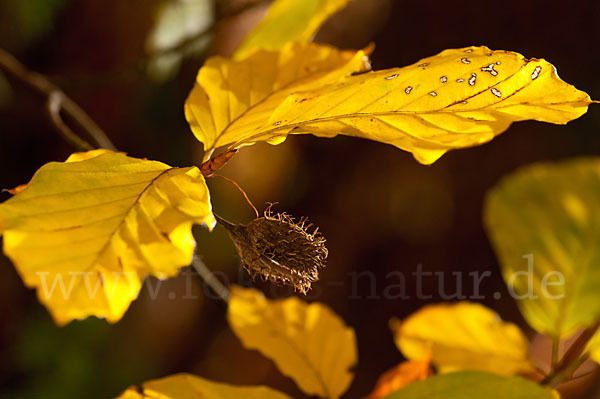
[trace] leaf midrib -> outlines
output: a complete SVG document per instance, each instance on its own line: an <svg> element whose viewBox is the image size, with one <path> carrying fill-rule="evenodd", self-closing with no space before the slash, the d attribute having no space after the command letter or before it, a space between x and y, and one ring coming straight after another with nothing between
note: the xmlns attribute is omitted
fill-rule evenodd
<svg viewBox="0 0 600 399"><path fill-rule="evenodd" d="M117 225L110 235L106 243L98 252L98 254L90 264L89 266L84 269L84 271L88 271L93 268L105 251L109 248L116 233L121 230L125 221L130 213L140 202L142 197L146 192L157 180L170 171L177 168L170 167L160 172L158 175L148 182L148 184L141 192L133 203L127 210L123 215L121 222Z"/></svg>
<svg viewBox="0 0 600 399"><path fill-rule="evenodd" d="M210 153L218 147L217 144L219 138L226 134L232 125L250 112L266 102L276 94L278 94L285 90L287 90L297 85L299 86L309 80L315 75L325 72L326 73L332 72L345 66L353 60L355 56L353 56L344 63L334 68L321 68L316 70L310 74L306 75L299 79L290 81L288 84L282 86L277 90L273 91L263 98L243 111L240 115L230 120L225 128L221 132L216 135L213 143L206 151L206 153ZM211 116L214 121L214 116L211 112ZM230 105L228 100L228 110ZM220 72L222 73L221 69L219 68Z"/></svg>

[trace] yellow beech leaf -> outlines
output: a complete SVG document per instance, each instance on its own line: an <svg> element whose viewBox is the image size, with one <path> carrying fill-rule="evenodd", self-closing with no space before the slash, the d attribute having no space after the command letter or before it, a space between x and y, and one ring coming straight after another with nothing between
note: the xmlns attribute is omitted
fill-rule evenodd
<svg viewBox="0 0 600 399"><path fill-rule="evenodd" d="M173 168L163 163L132 158L123 154L104 151L93 153L72 155L67 162L51 162L39 169L25 189L0 205L0 233L4 234L4 253L12 260L26 285L37 289L39 299L50 311L57 323L62 324L92 315L114 322L120 319L132 301L137 297L142 279L147 275L163 278L176 274L179 268L191 262L195 244L191 231L192 223L204 223L212 227L215 221L211 211L208 191L203 177L197 168Z"/></svg>
<svg viewBox="0 0 600 399"><path fill-rule="evenodd" d="M118 399L231 399L291 399L288 395L270 388L263 386L239 386L215 382L202 378L188 374L182 373L155 380L149 381L144 383L141 388L131 387L121 394Z"/></svg>
<svg viewBox="0 0 600 399"><path fill-rule="evenodd" d="M424 164L431 164L449 150L479 145L489 141L507 129L512 122L528 119L563 124L584 114L592 101L587 94L562 81L551 64L544 60L528 59L517 53L506 51L493 51L484 46L446 50L435 56L423 59L410 66L354 75L321 84L314 89L296 88L276 108L264 109L260 118L241 114L227 126L220 127L218 137L210 136L209 147L214 143L235 148L263 141L280 144L289 134L309 133L322 137L332 137L341 134L365 138L387 143L412 153L417 160ZM227 112L229 103L211 96L213 112ZM225 89L237 86L228 75L224 75L212 83ZM205 97L205 104L192 98L187 102L205 108L209 102ZM267 71L276 66L272 64L263 66ZM197 137L207 145L207 140L197 133ZM280 65L280 73L285 73L285 67ZM212 120L205 120L205 124L210 127Z"/></svg>
<svg viewBox="0 0 600 399"><path fill-rule="evenodd" d="M385 398L389 394L413 382L423 380L431 376L432 372L430 365L431 363L431 354L429 353L425 359L419 360L407 361L403 362L382 374L379 378L373 391L369 396L370 399Z"/></svg>
<svg viewBox="0 0 600 399"><path fill-rule="evenodd" d="M588 348L588 350L590 354L590 358L595 361L595 362L600 364L600 332L597 332L594 336L590 341Z"/></svg>
<svg viewBox="0 0 600 399"><path fill-rule="evenodd" d="M260 48L271 50L278 50L284 47L288 42L303 42L310 41L315 33L324 21L331 15L348 4L351 0L275 0L270 6L265 17L244 39L236 51L233 57L238 60L244 58L254 50Z"/></svg>
<svg viewBox="0 0 600 399"><path fill-rule="evenodd" d="M488 233L499 259L504 277L509 289L513 292L522 313L530 325L539 332L555 337L565 338L575 332L578 328L590 326L600 320L600 157L575 159L554 163L540 163L525 167L505 178L487 194L484 216Z"/></svg>
<svg viewBox="0 0 600 399"><path fill-rule="evenodd" d="M95 149L97 150L92 150L85 152L77 152L70 155L64 162L75 162L90 159L102 154L106 153L110 153L114 151L103 149ZM28 186L29 182L18 186L12 189L7 189L3 190L13 195L17 194L24 190Z"/></svg>
<svg viewBox="0 0 600 399"><path fill-rule="evenodd" d="M221 57L211 57L199 71L196 82L185 104L185 114L194 134L204 145L206 159L211 155L215 148L230 145L240 139L240 133L266 123L274 109L288 96L296 91L314 89L327 83L335 82L352 73L368 70L369 66L367 53L371 50L361 51L341 51L325 45L291 43L279 52L259 50L242 61L234 61ZM267 136L265 140L274 144L283 141L284 137L277 137L275 141L270 141Z"/></svg>
<svg viewBox="0 0 600 399"><path fill-rule="evenodd" d="M102 149L97 149L84 152L80 152L72 153L65 161L66 163L71 162L75 162L87 160L98 156L104 154L110 153L114 153L125 154L120 152L115 152L110 150Z"/></svg>
<svg viewBox="0 0 600 399"><path fill-rule="evenodd" d="M495 312L479 304L466 302L459 302L454 304L442 304L426 306L401 322L395 318L390 321L390 326L394 334L396 345L407 358L413 360L423 359L431 351L432 363L443 373L461 370L478 370L491 372L502 375L512 375L533 370L528 357L528 342L519 328L514 324L502 321Z"/></svg>
<svg viewBox="0 0 600 399"><path fill-rule="evenodd" d="M349 370L357 363L357 352L355 334L352 328L346 326L342 319L326 306L319 303L308 304L295 297L279 300L268 300L257 290L232 287L228 313L228 321L233 331L247 348L256 349L265 356L273 360L283 374L292 378L304 393L325 398L337 398L347 390L353 378L353 373Z"/></svg>
<svg viewBox="0 0 600 399"><path fill-rule="evenodd" d="M434 376L411 384L387 396L388 399L560 399L558 392L548 389L528 380L518 377L507 377L479 371L465 371L454 373Z"/></svg>

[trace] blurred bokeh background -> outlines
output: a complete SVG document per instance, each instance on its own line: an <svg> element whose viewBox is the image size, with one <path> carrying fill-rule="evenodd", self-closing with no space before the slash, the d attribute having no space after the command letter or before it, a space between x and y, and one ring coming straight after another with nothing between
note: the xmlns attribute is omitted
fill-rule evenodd
<svg viewBox="0 0 600 399"><path fill-rule="evenodd" d="M415 299L385 298L391 284L399 284L389 273L402 270L408 277L420 263L425 271L446 271L446 292L456 292L453 272L491 271L492 276L481 283L482 302L528 330L502 283L497 262L481 225L483 196L502 176L525 164L600 153L600 109L593 107L587 115L565 126L527 122L519 123L485 146L448 153L431 167L419 165L411 155L386 145L353 138L318 139L310 136L295 136L278 146L261 144L243 149L222 172L238 182L261 210L267 201L278 202L277 209L310 218L327 237L330 259L308 299L327 303L358 332L359 362L348 399L368 394L380 374L403 359L393 344L387 321L393 316L402 318L427 303L441 302L436 278L425 278L423 292L435 294L428 300L417 300L414 280L407 278L406 294ZM212 54L228 55L265 12L267 0L0 0L0 45L32 69L51 77L94 118L122 151L179 166L199 165L202 155L201 144L194 139L183 117L183 104L203 59ZM25 288L10 261L0 254L0 398L112 398L128 386L178 372L191 372L211 379L239 384L266 384L302 398L293 382L279 373L272 362L243 347L226 325L224 305L207 292L200 279L184 271L180 277L162 282L155 299L145 288L121 321L113 325L94 318L57 328L32 291ZM374 69L406 65L447 48L484 44L493 49L515 50L529 57L543 57L556 65L562 79L600 99L600 4L597 0L563 1L486 1L356 0L323 26L315 40L353 49L375 42ZM8 81L0 73L0 188L10 188L27 181L43 163L65 159L73 149L59 138L46 118L41 98L18 82ZM240 272L233 245L220 227L212 233L197 227L198 250L208 266L230 282L252 284L248 276ZM254 214L242 197L227 181L209 180L215 211L232 221L248 222ZM291 295L291 290L256 282L271 297ZM600 398L592 383L578 398ZM474 287L465 279L462 293L471 295Z"/></svg>

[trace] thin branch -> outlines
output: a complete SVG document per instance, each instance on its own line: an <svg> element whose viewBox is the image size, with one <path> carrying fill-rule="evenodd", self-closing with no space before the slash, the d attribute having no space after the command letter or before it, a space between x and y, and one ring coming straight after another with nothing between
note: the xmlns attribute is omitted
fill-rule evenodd
<svg viewBox="0 0 600 399"><path fill-rule="evenodd" d="M198 256L194 256L192 263L192 265L199 275L224 302L228 304L229 298L229 291L227 287L217 279L213 273Z"/></svg>
<svg viewBox="0 0 600 399"><path fill-rule="evenodd" d="M214 173L212 176L214 177L218 177L232 184L239 190L246 200L249 205L251 206L254 211L256 215L256 218L259 218L260 216L258 211L246 193L239 184L232 179L226 177L222 175Z"/></svg>
<svg viewBox="0 0 600 399"><path fill-rule="evenodd" d="M571 380L574 373L584 362L588 360L590 354L585 354L573 362L560 369L554 374L549 378L544 379L541 383L542 385L546 385L552 388L555 388L562 383Z"/></svg>
<svg viewBox="0 0 600 399"><path fill-rule="evenodd" d="M74 144L72 137L75 133L70 129L66 125L60 116L60 110L73 119L94 141L99 147L111 150L117 150L109 138L93 120L71 99L57 86L52 83L44 76L28 69L10 54L4 50L0 48L0 69L4 70L7 74L29 86L31 88L49 98L47 103L51 118L57 129L71 144ZM90 147L92 146L80 137L76 145L80 148Z"/></svg>
<svg viewBox="0 0 600 399"><path fill-rule="evenodd" d="M542 385L547 385L552 387L556 387L561 383L569 379L582 363L589 357L589 353L585 353L587 345L590 340L600 328L600 323L596 323L596 324L584 330L571 345L556 366L541 382Z"/></svg>
<svg viewBox="0 0 600 399"><path fill-rule="evenodd" d="M184 57L189 57L190 49L192 49L199 40L214 34L219 22L225 19L235 17L253 8L269 2L271 0L251 0L241 5L235 6L218 6L214 22L204 30L196 33L184 39L180 42L170 47L159 50L147 52L147 56L131 64L118 67L116 69L103 73L83 74L79 76L54 76L53 79L66 87L95 87L102 85L118 82L128 82L135 79L144 74L152 63L161 57L178 54ZM202 52L203 57L206 52Z"/></svg>
<svg viewBox="0 0 600 399"><path fill-rule="evenodd" d="M61 136L76 149L83 151L93 150L94 148L91 144L84 140L72 131L64 122L60 113L62 104L62 94L59 92L54 92L49 95L46 105L49 116L52 122Z"/></svg>

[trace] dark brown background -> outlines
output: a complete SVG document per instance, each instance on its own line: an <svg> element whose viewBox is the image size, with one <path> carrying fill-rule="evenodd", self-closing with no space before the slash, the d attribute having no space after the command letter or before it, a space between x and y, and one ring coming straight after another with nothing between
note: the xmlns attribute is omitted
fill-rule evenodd
<svg viewBox="0 0 600 399"><path fill-rule="evenodd" d="M450 272L490 271L494 276L483 283L484 303L527 329L502 283L496 259L480 222L484 194L498 179L523 164L600 153L600 111L594 106L587 115L565 126L526 122L516 124L492 142L481 147L452 152L430 167L418 165L411 155L386 145L352 138L320 139L308 136L293 137L280 146L258 145L243 150L223 172L238 181L260 208L267 201L279 202L278 209L310 217L327 236L330 259L309 299L327 303L357 330L359 353L356 378L346 397L355 398L368 393L381 373L402 360L388 327L390 317L404 317L425 304L443 300L436 294L430 301L382 298L389 272L400 270L408 276L406 293L414 298L416 291L409 274L421 263L426 271L447 271L447 284L453 283ZM95 318L57 328L32 291L25 288L10 261L0 256L0 397L20 398L113 397L129 385L178 372L190 372L216 380L240 384L265 384L302 397L292 381L279 373L272 362L243 347L226 325L224 304L204 296L199 278L190 280L196 300L182 298L187 289L185 276L164 282L155 301L145 289L121 321L113 326ZM200 163L202 147L193 137L183 117L183 103L203 59L188 59L175 79L157 84L142 73L122 73L132 64L145 57L144 42L159 0L0 0L0 44L32 68L53 77L105 129L121 151L182 166ZM327 23L317 40L355 48L373 41L378 45L372 58L374 69L406 65L447 48L484 44L493 49L515 50L529 57L543 57L556 65L562 79L600 99L599 1L416 1L356 0L356 4ZM65 159L72 149L60 140L46 120L40 97L13 81L11 95L0 95L0 187L7 188L26 182L43 163ZM248 277L238 273L234 248L220 227L212 234L198 227L199 252L212 269L223 272L230 281L248 283ZM236 190L223 181L210 181L215 210L232 221L249 221L253 214ZM227 54L258 11L219 25L213 51ZM270 296L288 295L291 291L257 283ZM423 290L427 293L437 293L437 280L428 277ZM371 271L372 277L353 278L353 273ZM472 292L472 285L464 281L464 294ZM494 291L502 294L500 301L493 298Z"/></svg>

